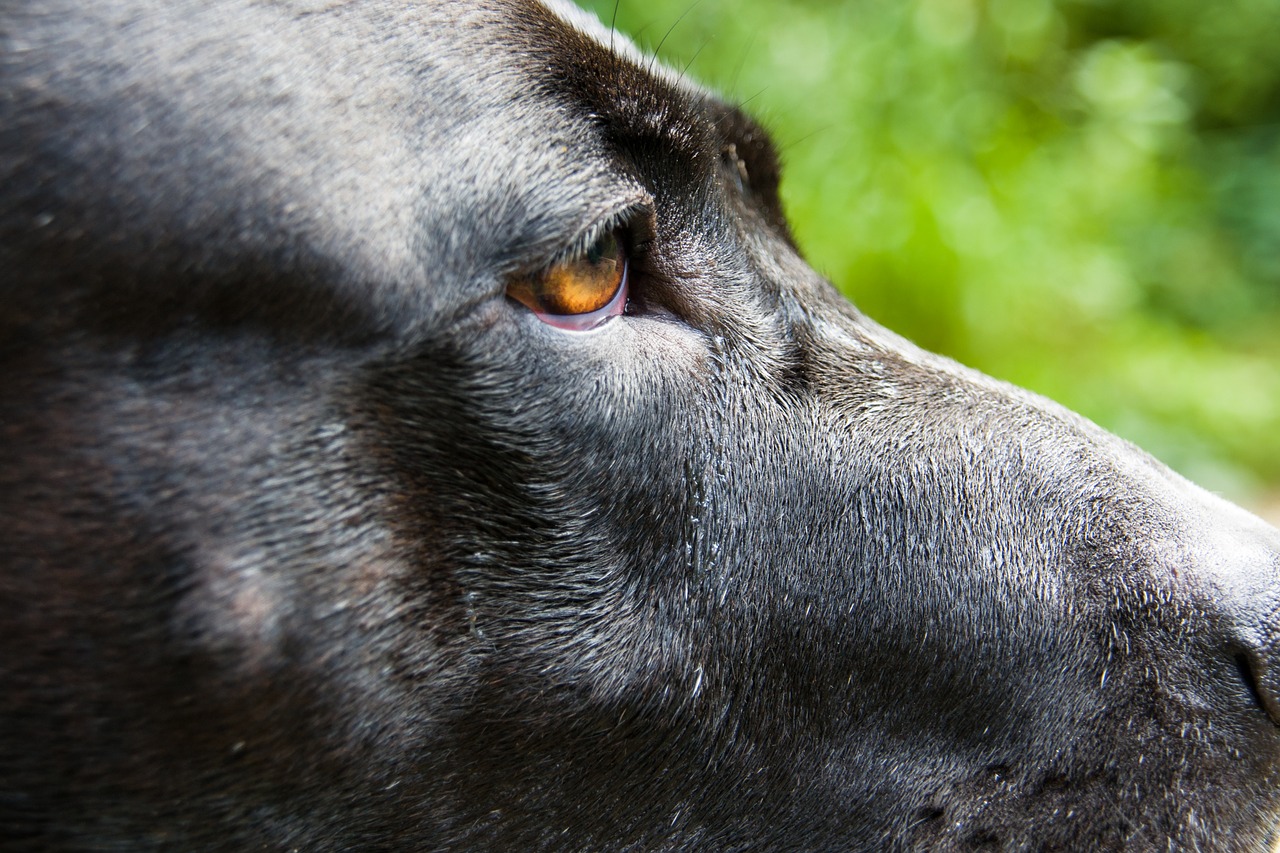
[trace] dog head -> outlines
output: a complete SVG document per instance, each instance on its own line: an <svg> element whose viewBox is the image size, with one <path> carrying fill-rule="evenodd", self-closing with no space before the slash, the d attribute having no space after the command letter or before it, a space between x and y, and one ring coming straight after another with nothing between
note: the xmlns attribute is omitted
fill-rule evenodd
<svg viewBox="0 0 1280 853"><path fill-rule="evenodd" d="M427 4L131 0L92 4L47 0L0 9L0 265L5 269L0 338L0 830L21 849L662 849L1261 848L1280 811L1280 534L1188 484L1134 448L1046 401L921 351L860 315L798 257L777 198L778 164L765 132L737 109L642 58L623 38L556 0L441 0Z"/></svg>

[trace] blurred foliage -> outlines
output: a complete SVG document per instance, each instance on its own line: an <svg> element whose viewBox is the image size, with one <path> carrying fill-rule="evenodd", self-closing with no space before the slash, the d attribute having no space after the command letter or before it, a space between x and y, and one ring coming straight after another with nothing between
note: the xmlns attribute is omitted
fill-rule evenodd
<svg viewBox="0 0 1280 853"><path fill-rule="evenodd" d="M783 198L806 256L868 314L924 346L1058 400L1139 444L1198 482L1240 500L1257 501L1280 486L1280 0L849 0L621 0L616 25L665 61L742 103L774 132L785 163ZM615 18L614 0L583 1L608 25Z"/></svg>

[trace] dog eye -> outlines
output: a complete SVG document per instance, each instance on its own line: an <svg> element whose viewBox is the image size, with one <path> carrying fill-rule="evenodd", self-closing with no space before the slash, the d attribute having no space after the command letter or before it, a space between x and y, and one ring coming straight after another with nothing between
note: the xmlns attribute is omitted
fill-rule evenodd
<svg viewBox="0 0 1280 853"><path fill-rule="evenodd" d="M581 331L596 327L611 317L622 314L626 306L627 290L627 259L623 243L616 232L609 232L599 238L583 255L559 262L543 272L517 276L507 283L506 294L525 305L547 324L560 328Z"/></svg>

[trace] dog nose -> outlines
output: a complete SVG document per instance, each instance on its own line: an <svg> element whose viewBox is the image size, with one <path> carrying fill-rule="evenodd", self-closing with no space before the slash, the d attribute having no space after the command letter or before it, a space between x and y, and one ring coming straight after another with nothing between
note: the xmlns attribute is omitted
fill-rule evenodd
<svg viewBox="0 0 1280 853"><path fill-rule="evenodd" d="M1280 676L1277 672L1280 668L1277 658L1280 654L1280 647L1273 638L1256 649L1239 655L1238 662L1242 676L1261 708L1266 711L1273 723L1280 727Z"/></svg>
<svg viewBox="0 0 1280 853"><path fill-rule="evenodd" d="M1192 583L1213 601L1212 612L1243 679L1257 702L1276 725L1280 726L1280 531L1236 507L1223 504L1198 550L1202 558L1196 562L1207 571L1197 571Z"/></svg>
<svg viewBox="0 0 1280 853"><path fill-rule="evenodd" d="M1235 613L1236 661L1242 677L1258 703L1276 725L1280 726L1280 596L1274 593L1259 596L1243 604ZM1273 578L1280 573L1280 564L1273 559L1269 573Z"/></svg>

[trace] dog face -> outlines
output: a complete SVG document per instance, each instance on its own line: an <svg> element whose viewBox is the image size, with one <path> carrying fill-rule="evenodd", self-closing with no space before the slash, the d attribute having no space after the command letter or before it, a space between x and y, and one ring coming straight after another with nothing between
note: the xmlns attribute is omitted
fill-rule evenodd
<svg viewBox="0 0 1280 853"><path fill-rule="evenodd" d="M0 335L0 831L20 849L966 849L1263 848L1280 809L1278 532L1186 483L1140 452L1048 402L921 351L865 319L800 260L779 207L777 162L764 131L737 110L660 68L576 9L521 0L444 0L425 4L40 2L0 10L0 263L6 271Z"/></svg>

